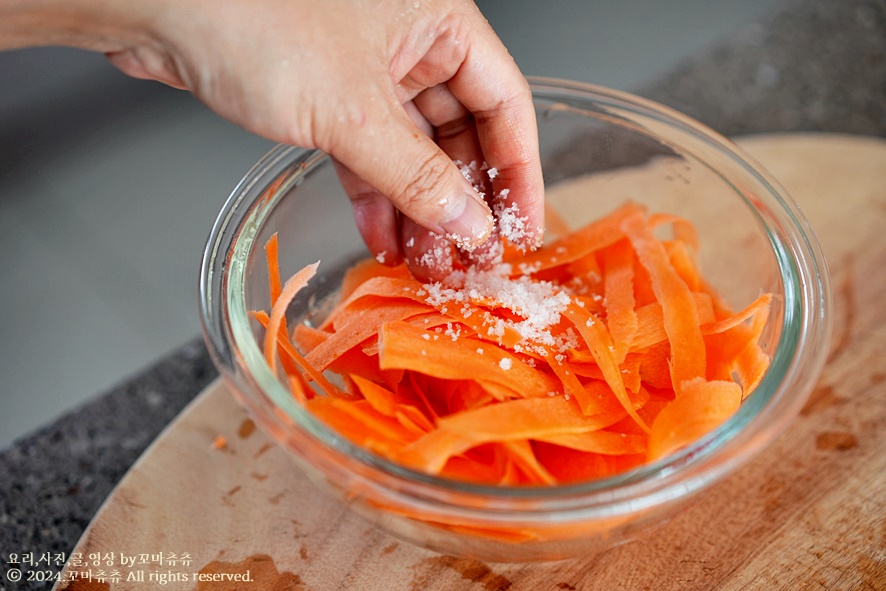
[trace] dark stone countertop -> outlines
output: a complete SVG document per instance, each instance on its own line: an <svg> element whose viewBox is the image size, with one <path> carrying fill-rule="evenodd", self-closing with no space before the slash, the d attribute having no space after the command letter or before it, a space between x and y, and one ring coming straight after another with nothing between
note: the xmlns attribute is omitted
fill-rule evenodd
<svg viewBox="0 0 886 591"><path fill-rule="evenodd" d="M802 0L787 3L782 10L759 22L743 28L636 92L687 113L726 135L797 131L832 132L886 136L886 0ZM0 555L4 564L9 552L70 552L106 496L158 433L217 375L200 340L195 340L139 375L19 441L0 455ZM10 583L0 579L0 589L41 589L49 586L39 583Z"/></svg>

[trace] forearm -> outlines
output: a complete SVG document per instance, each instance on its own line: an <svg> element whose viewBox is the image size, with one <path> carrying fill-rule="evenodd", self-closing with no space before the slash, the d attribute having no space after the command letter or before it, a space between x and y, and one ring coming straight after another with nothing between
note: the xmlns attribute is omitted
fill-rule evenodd
<svg viewBox="0 0 886 591"><path fill-rule="evenodd" d="M117 0L0 0L0 50L37 46L54 45L70 46L107 53L120 50L145 40L144 16L137 2L121 2Z"/></svg>

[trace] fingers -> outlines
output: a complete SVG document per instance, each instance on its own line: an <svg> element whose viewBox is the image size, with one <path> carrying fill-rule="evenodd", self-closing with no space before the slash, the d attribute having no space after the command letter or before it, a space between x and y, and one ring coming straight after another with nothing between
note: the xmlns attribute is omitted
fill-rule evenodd
<svg viewBox="0 0 886 591"><path fill-rule="evenodd" d="M469 247L483 243L491 232L492 218L489 208L444 152L416 126L402 107L392 98L388 112L367 114L361 123L346 130L340 141L329 150L332 155L377 192L388 197L400 212L425 228L443 235L453 242ZM374 212L376 198L363 199L372 205L357 205ZM355 185L347 192L351 195L367 194Z"/></svg>
<svg viewBox="0 0 886 591"><path fill-rule="evenodd" d="M462 173L490 204L492 196L492 187L486 168L482 165L484 158L473 117L467 109L454 97L445 84L438 84L416 96L414 102L429 123L436 128L435 139L442 150L458 164ZM469 251L460 250L457 254L462 263L476 265L486 268L500 261L502 252L496 228L491 239ZM409 238L408 228L404 227L403 239Z"/></svg>
<svg viewBox="0 0 886 591"><path fill-rule="evenodd" d="M429 231L408 218L403 218L401 231L404 259L413 275L420 281L424 282L437 281L443 279L452 271L454 262L453 255L453 246L447 239L439 234Z"/></svg>
<svg viewBox="0 0 886 591"><path fill-rule="evenodd" d="M505 213L509 221L507 238L518 246L535 247L542 241L544 222L544 188L538 149L538 140L535 113L528 84L505 48L489 26L484 23L472 38L463 64L447 84L453 95L475 118L478 136L485 160L496 171L492 183L497 194L504 192L496 208Z"/></svg>
<svg viewBox="0 0 886 591"><path fill-rule="evenodd" d="M392 89L375 86L374 99L364 102L358 117L349 117L326 148L337 159L344 186L353 202L358 228L371 251L390 264L404 258L419 279L438 279L452 268L450 240L468 252L472 263L490 264L499 261L500 249L478 248L493 231L489 205L499 220L498 230L515 246L533 248L542 242L544 222L544 194L534 109L528 85L499 39L475 8L467 27L456 27L433 42L422 58L395 74L400 81ZM452 160L479 164L465 178ZM478 170L485 160L490 170ZM386 204L384 195L394 207Z"/></svg>
<svg viewBox="0 0 886 591"><path fill-rule="evenodd" d="M342 186L351 201L353 213L358 231L373 257L382 264L393 266L402 261L398 215L392 203L383 195L339 162L333 161L334 165Z"/></svg>
<svg viewBox="0 0 886 591"><path fill-rule="evenodd" d="M179 90L188 90L187 86L179 75L160 54L147 48L135 48L105 53L105 57L117 68L133 78L158 81Z"/></svg>
<svg viewBox="0 0 886 591"><path fill-rule="evenodd" d="M340 162L333 160L334 166L343 188L350 199L357 228L373 257L382 264L394 266L402 261L400 217L390 200ZM414 123L426 136L433 135L433 127L410 100L402 106Z"/></svg>

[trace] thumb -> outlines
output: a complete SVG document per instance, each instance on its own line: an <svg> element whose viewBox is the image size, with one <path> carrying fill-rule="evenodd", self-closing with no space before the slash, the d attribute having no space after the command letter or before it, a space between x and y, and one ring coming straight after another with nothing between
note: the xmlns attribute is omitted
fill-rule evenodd
<svg viewBox="0 0 886 591"><path fill-rule="evenodd" d="M427 229L442 235L463 248L470 249L484 242L492 231L492 214L481 194L476 191L451 160L433 141L414 124L404 111L391 113L374 121L368 120L346 131L342 145L330 147L330 153L361 178L390 200L401 213Z"/></svg>

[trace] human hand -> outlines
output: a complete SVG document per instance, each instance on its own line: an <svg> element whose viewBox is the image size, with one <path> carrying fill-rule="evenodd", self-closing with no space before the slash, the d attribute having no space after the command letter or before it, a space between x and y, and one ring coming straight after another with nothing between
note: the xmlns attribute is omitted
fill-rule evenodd
<svg viewBox="0 0 886 591"><path fill-rule="evenodd" d="M540 242L543 230L543 189L534 112L528 86L508 53L474 4L465 0L324 0L267 0L220 2L209 0L78 0L103 11L97 21L105 25L102 38L92 43L125 73L188 89L217 113L251 131L275 141L323 150L334 156L342 183L352 202L357 227L373 255L391 265L404 258L419 278L438 278L450 268L448 240L469 251L484 242L492 231L489 203L499 212L506 210L519 227L509 235L520 247L533 247ZM485 163L498 174L491 180L478 169L472 184L452 161ZM467 256L489 260L490 241ZM95 26L96 15L86 25Z"/></svg>

